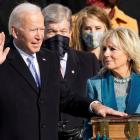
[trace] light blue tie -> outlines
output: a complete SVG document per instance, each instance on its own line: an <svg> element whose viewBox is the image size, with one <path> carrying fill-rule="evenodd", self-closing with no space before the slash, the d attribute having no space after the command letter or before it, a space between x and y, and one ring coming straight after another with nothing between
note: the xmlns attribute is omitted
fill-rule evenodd
<svg viewBox="0 0 140 140"><path fill-rule="evenodd" d="M28 66L30 70L31 74L32 72L32 76L33 76L36 83L37 87L40 87L40 80L39 75L38 75L35 67L34 62L35 57L33 56L31 56L27 58Z"/></svg>

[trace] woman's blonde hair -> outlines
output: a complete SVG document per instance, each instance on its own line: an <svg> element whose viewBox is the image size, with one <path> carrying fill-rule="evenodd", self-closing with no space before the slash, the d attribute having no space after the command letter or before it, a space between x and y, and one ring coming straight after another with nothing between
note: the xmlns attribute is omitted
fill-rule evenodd
<svg viewBox="0 0 140 140"><path fill-rule="evenodd" d="M108 40L112 40L111 41L115 46L120 48L121 47L128 56L129 60L128 61L130 64L130 68L134 71L138 73L140 73L140 39L138 35L129 29L121 27L120 27L113 29L107 32L103 38L101 42L101 59L103 63L103 50L104 46L108 46L107 45Z"/></svg>
<svg viewBox="0 0 140 140"><path fill-rule="evenodd" d="M88 17L95 16L103 23L105 24L106 30L112 29L111 28L111 23L109 18L105 11L104 11L101 9L97 7L93 6L88 6L86 7L80 11L80 12L73 16L73 21L72 32L71 47L77 50L85 50L84 46L82 45L81 38L80 33L81 35L81 30L83 25L84 19Z"/></svg>

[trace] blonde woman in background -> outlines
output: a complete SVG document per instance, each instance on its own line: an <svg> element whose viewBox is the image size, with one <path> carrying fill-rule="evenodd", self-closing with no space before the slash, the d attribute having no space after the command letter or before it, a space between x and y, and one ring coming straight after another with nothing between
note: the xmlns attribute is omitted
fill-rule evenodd
<svg viewBox="0 0 140 140"><path fill-rule="evenodd" d="M111 29L111 24L109 19L106 13L101 9L93 6L88 6L90 7L86 7L80 11L77 15L77 17L73 26L73 30L72 34L71 45L74 49L79 50L81 50L91 52L95 54L98 59L99 59L100 51L100 46L99 48L100 41L103 36L103 35L107 30Z"/></svg>

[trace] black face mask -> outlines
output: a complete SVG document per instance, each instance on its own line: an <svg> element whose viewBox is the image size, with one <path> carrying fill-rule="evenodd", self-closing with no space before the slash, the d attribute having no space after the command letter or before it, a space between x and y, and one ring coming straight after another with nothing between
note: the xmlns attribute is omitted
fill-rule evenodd
<svg viewBox="0 0 140 140"><path fill-rule="evenodd" d="M69 38L65 36L60 35L56 35L52 37L47 39L47 40L44 41L44 44L45 48L49 49L50 50L55 51L60 55L58 56L63 57L66 51L67 52L69 49Z"/></svg>

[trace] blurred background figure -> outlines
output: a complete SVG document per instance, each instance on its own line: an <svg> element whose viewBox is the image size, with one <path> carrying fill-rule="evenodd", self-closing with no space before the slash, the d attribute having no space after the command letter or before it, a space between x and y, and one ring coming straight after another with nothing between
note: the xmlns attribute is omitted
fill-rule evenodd
<svg viewBox="0 0 140 140"><path fill-rule="evenodd" d="M105 12L101 9L97 7L93 6L88 6L83 9L76 15L77 17L73 26L73 30L72 34L71 45L74 49L79 50L90 52L95 54L99 61L100 53L100 42L103 36L106 31L111 29L111 23L109 18ZM100 66L100 61L99 64Z"/></svg>
<svg viewBox="0 0 140 140"><path fill-rule="evenodd" d="M136 19L133 18L127 15L121 10L117 7L118 0L87 0L87 4L96 6L102 8L106 11L110 18L113 26L113 28L120 26L129 28L135 32L138 33L138 25Z"/></svg>
<svg viewBox="0 0 140 140"><path fill-rule="evenodd" d="M123 28L118 28L108 31L107 33L104 37L102 41L101 50L101 58L104 65L104 67L97 76L96 76L87 80L87 95L89 99L94 100L98 100L103 104L114 109L125 112L129 114L138 113L140 113L140 85L139 87L140 81L140 40L138 36L133 32L129 29ZM85 133L85 140L89 140L91 136L91 127L88 122L87 124L86 122Z"/></svg>
<svg viewBox="0 0 140 140"><path fill-rule="evenodd" d="M50 50L55 52L59 55L60 63L60 68L62 76L62 78L66 81L64 82L68 82L70 86L72 91L80 96L82 96L86 97L86 83L87 79L96 74L97 74L98 69L97 64L97 59L95 55L91 53L89 53L82 51L76 51L69 47L69 41L70 43L72 25L71 14L71 10L68 8L60 4L55 4L55 3L49 5L43 9L43 13L45 20L45 32L44 47ZM83 119L81 118L77 118L67 114L61 113L60 114L60 120L58 125L59 127L59 139L62 140L82 140L83 128Z"/></svg>

